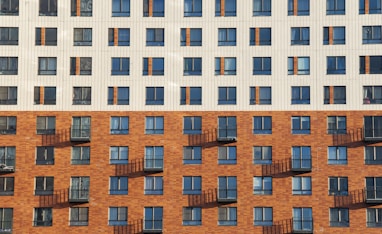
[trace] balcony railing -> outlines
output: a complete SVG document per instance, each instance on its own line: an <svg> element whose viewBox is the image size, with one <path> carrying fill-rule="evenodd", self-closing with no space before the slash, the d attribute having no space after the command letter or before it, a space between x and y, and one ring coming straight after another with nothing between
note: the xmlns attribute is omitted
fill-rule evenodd
<svg viewBox="0 0 382 234"><path fill-rule="evenodd" d="M158 220L154 220L150 219L148 220L144 220L143 231L143 233L162 233L162 219Z"/></svg>
<svg viewBox="0 0 382 234"><path fill-rule="evenodd" d="M237 141L237 129L235 128L218 128L217 131L217 141L220 142L232 142Z"/></svg>
<svg viewBox="0 0 382 234"><path fill-rule="evenodd" d="M309 157L309 159L291 159L291 171L298 172L308 172L312 170L312 161Z"/></svg>
<svg viewBox="0 0 382 234"><path fill-rule="evenodd" d="M308 220L293 219L292 221L293 223L293 228L292 233L313 233L313 221L312 219Z"/></svg>
<svg viewBox="0 0 382 234"><path fill-rule="evenodd" d="M364 141L382 141L382 129L378 128L379 129L373 128L366 128L365 126L364 131Z"/></svg>
<svg viewBox="0 0 382 234"><path fill-rule="evenodd" d="M14 160L15 159L9 159L11 160L7 159L5 163L4 162L0 162L0 173L14 172L15 171Z"/></svg>
<svg viewBox="0 0 382 234"><path fill-rule="evenodd" d="M220 202L224 203L235 202L237 201L237 189L218 189L218 192L217 201Z"/></svg>
<svg viewBox="0 0 382 234"><path fill-rule="evenodd" d="M73 127L72 125L71 132L71 141L90 141L91 137L91 133L90 126L82 127L83 128Z"/></svg>
<svg viewBox="0 0 382 234"><path fill-rule="evenodd" d="M12 221L0 221L0 233L3 234L12 234L12 223L13 225Z"/></svg>
<svg viewBox="0 0 382 234"><path fill-rule="evenodd" d="M378 187L371 186L373 187L366 187L365 190L365 202L368 203L378 203L376 204L382 203L382 187L376 186Z"/></svg>
<svg viewBox="0 0 382 234"><path fill-rule="evenodd" d="M36 221L37 220L33 221L33 225L36 226L52 226L52 220L38 220Z"/></svg>
<svg viewBox="0 0 382 234"><path fill-rule="evenodd" d="M144 171L159 172L163 171L163 159L144 159Z"/></svg>
<svg viewBox="0 0 382 234"><path fill-rule="evenodd" d="M69 202L76 203L81 203L88 202L89 200L89 190L87 189L82 189L70 188L69 193Z"/></svg>

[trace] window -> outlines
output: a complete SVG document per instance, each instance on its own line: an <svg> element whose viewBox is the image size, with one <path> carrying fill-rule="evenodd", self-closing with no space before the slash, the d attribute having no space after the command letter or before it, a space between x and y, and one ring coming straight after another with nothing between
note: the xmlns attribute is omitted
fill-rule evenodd
<svg viewBox="0 0 382 234"><path fill-rule="evenodd" d="M38 75L56 75L57 63L57 58L53 57L39 57L38 59L39 67L38 71Z"/></svg>
<svg viewBox="0 0 382 234"><path fill-rule="evenodd" d="M359 0L359 14L381 14L381 0Z"/></svg>
<svg viewBox="0 0 382 234"><path fill-rule="evenodd" d="M19 31L18 27L0 27L0 45L18 45Z"/></svg>
<svg viewBox="0 0 382 234"><path fill-rule="evenodd" d="M129 46L130 44L130 29L128 28L109 28L108 31L108 45L111 46Z"/></svg>
<svg viewBox="0 0 382 234"><path fill-rule="evenodd" d="M13 214L13 208L0 208L0 232L4 232L4 233L8 232L12 233Z"/></svg>
<svg viewBox="0 0 382 234"><path fill-rule="evenodd" d="M329 165L338 164L347 164L347 147L343 146L329 146L328 149L328 163Z"/></svg>
<svg viewBox="0 0 382 234"><path fill-rule="evenodd" d="M183 134L201 134L202 132L202 118L199 116L185 116L187 117L183 117Z"/></svg>
<svg viewBox="0 0 382 234"><path fill-rule="evenodd" d="M327 59L327 74L346 74L346 57L344 56L328 56Z"/></svg>
<svg viewBox="0 0 382 234"><path fill-rule="evenodd" d="M332 27L324 27L323 30L323 44L326 45L332 45L345 44L346 39L345 32L345 27L339 27L341 26L334 27L330 26Z"/></svg>
<svg viewBox="0 0 382 234"><path fill-rule="evenodd" d="M71 16L92 16L92 14L93 0L71 0Z"/></svg>
<svg viewBox="0 0 382 234"><path fill-rule="evenodd" d="M36 36L35 45L48 46L56 46L57 44L57 28L36 28Z"/></svg>
<svg viewBox="0 0 382 234"><path fill-rule="evenodd" d="M91 46L92 44L92 29L90 28L74 28L74 46Z"/></svg>
<svg viewBox="0 0 382 234"><path fill-rule="evenodd" d="M364 147L365 155L365 164L368 165L377 165L382 164L382 146L366 146Z"/></svg>
<svg viewBox="0 0 382 234"><path fill-rule="evenodd" d="M348 195L348 177L329 177L329 195L346 196Z"/></svg>
<svg viewBox="0 0 382 234"><path fill-rule="evenodd" d="M144 168L147 170L163 170L163 165L164 151L163 146L146 146L145 149L144 164Z"/></svg>
<svg viewBox="0 0 382 234"><path fill-rule="evenodd" d="M127 214L128 208L126 207L110 207L109 210L109 225L112 226L127 226Z"/></svg>
<svg viewBox="0 0 382 234"><path fill-rule="evenodd" d="M70 75L91 75L92 71L92 58L90 57L71 57L70 60Z"/></svg>
<svg viewBox="0 0 382 234"><path fill-rule="evenodd" d="M310 0L288 0L288 15L307 16L310 14Z"/></svg>
<svg viewBox="0 0 382 234"><path fill-rule="evenodd" d="M70 207L70 226L87 226L88 224L88 218L89 208L87 207Z"/></svg>
<svg viewBox="0 0 382 234"><path fill-rule="evenodd" d="M253 134L272 134L272 117L270 116L257 116L253 117Z"/></svg>
<svg viewBox="0 0 382 234"><path fill-rule="evenodd" d="M293 146L292 149L292 170L301 170L299 171L311 170L312 166L311 151L311 147L309 146Z"/></svg>
<svg viewBox="0 0 382 234"><path fill-rule="evenodd" d="M292 194L295 195L311 195L312 193L311 177L299 177L295 176L297 177L292 177Z"/></svg>
<svg viewBox="0 0 382 234"><path fill-rule="evenodd" d="M308 86L293 86L292 88L291 86L292 92L292 97L291 104L310 104L310 87Z"/></svg>
<svg viewBox="0 0 382 234"><path fill-rule="evenodd" d="M164 75L164 58L143 58L143 75L146 76L148 75L149 76Z"/></svg>
<svg viewBox="0 0 382 234"><path fill-rule="evenodd" d="M236 0L215 0L215 16L236 16Z"/></svg>
<svg viewBox="0 0 382 234"><path fill-rule="evenodd" d="M108 87L108 105L129 105L129 87Z"/></svg>
<svg viewBox="0 0 382 234"><path fill-rule="evenodd" d="M7 147L0 147L0 164L2 164L6 166L1 169L9 169L12 171L14 171L15 163L15 158L16 154L15 149L17 149L13 146L9 146Z"/></svg>
<svg viewBox="0 0 382 234"><path fill-rule="evenodd" d="M345 15L345 0L327 0L326 3L326 14L329 15Z"/></svg>
<svg viewBox="0 0 382 234"><path fill-rule="evenodd" d="M0 0L0 15L11 15L18 16L19 14L19 0Z"/></svg>
<svg viewBox="0 0 382 234"><path fill-rule="evenodd" d="M218 164L236 164L236 146L219 146L218 149Z"/></svg>
<svg viewBox="0 0 382 234"><path fill-rule="evenodd" d="M36 148L36 165L53 165L54 163L54 147L52 146L39 146L37 147Z"/></svg>
<svg viewBox="0 0 382 234"><path fill-rule="evenodd" d="M271 45L271 28L250 28L250 45L258 46L267 45ZM271 0L267 0L269 1Z"/></svg>
<svg viewBox="0 0 382 234"><path fill-rule="evenodd" d="M146 105L164 105L164 87L146 87Z"/></svg>
<svg viewBox="0 0 382 234"><path fill-rule="evenodd" d="M293 116L291 117L292 127L292 134L310 134L310 116Z"/></svg>
<svg viewBox="0 0 382 234"><path fill-rule="evenodd" d="M74 141L90 141L91 133L91 117L72 117L71 137L71 140Z"/></svg>
<svg viewBox="0 0 382 234"><path fill-rule="evenodd" d="M164 46L164 29L162 28L147 28L146 31L146 46Z"/></svg>
<svg viewBox="0 0 382 234"><path fill-rule="evenodd" d="M202 216L201 214L202 210L201 207L183 207L183 223L182 221L183 226L198 226L202 225L202 219L201 221Z"/></svg>
<svg viewBox="0 0 382 234"><path fill-rule="evenodd" d="M365 187L366 193L366 201L381 201L382 199L382 177L366 177L366 189Z"/></svg>
<svg viewBox="0 0 382 234"><path fill-rule="evenodd" d="M272 195L272 177L261 177L255 176L257 177L253 177L253 194L258 195Z"/></svg>
<svg viewBox="0 0 382 234"><path fill-rule="evenodd" d="M71 184L69 194L69 202L88 202L89 198L89 193L90 179L91 178L83 176L85 177L71 177Z"/></svg>
<svg viewBox="0 0 382 234"><path fill-rule="evenodd" d="M184 17L201 17L202 15L202 0L184 0Z"/></svg>
<svg viewBox="0 0 382 234"><path fill-rule="evenodd" d="M0 196L10 196L14 195L14 177L0 177ZM2 225L1 224L2 223L1 216L1 210L0 212L0 233L2 229L1 230ZM5 225L4 222L3 225Z"/></svg>
<svg viewBox="0 0 382 234"><path fill-rule="evenodd" d="M363 86L363 104L382 104L382 86Z"/></svg>
<svg viewBox="0 0 382 234"><path fill-rule="evenodd" d="M271 87L250 87L250 104L253 105L257 104L264 105L271 105L272 101L271 94ZM258 92L258 96L257 98L256 92Z"/></svg>
<svg viewBox="0 0 382 234"><path fill-rule="evenodd" d="M91 87L73 87L73 105L91 105Z"/></svg>
<svg viewBox="0 0 382 234"><path fill-rule="evenodd" d="M364 138L366 139L370 139L382 137L382 117L380 116L364 116Z"/></svg>
<svg viewBox="0 0 382 234"><path fill-rule="evenodd" d="M42 134L46 135L55 134L56 117L54 116L38 116L37 119L37 134Z"/></svg>
<svg viewBox="0 0 382 234"><path fill-rule="evenodd" d="M220 116L222 117L218 117L218 140L224 140L229 138L233 138L236 139L237 134L237 130L236 117L232 116Z"/></svg>
<svg viewBox="0 0 382 234"><path fill-rule="evenodd" d="M126 146L111 146L110 149L110 164L128 164L128 147Z"/></svg>
<svg viewBox="0 0 382 234"><path fill-rule="evenodd" d="M381 32L382 26L378 25L380 26L363 26L362 29L362 39L363 39L362 43L365 44L382 44L382 39Z"/></svg>
<svg viewBox="0 0 382 234"><path fill-rule="evenodd" d="M218 87L218 96L219 94L218 101L218 105L230 105L228 104L235 105L236 103L236 87Z"/></svg>
<svg viewBox="0 0 382 234"><path fill-rule="evenodd" d="M56 103L56 87L34 87L34 104L53 105L57 104Z"/></svg>
<svg viewBox="0 0 382 234"><path fill-rule="evenodd" d="M120 57L122 58L112 58L112 68L111 75L129 75L129 58L123 57L124 58Z"/></svg>
<svg viewBox="0 0 382 234"><path fill-rule="evenodd" d="M202 193L202 177L200 176L183 176L183 195L198 195Z"/></svg>
<svg viewBox="0 0 382 234"><path fill-rule="evenodd" d="M218 207L218 225L221 226L236 226L237 224L237 208L235 207Z"/></svg>
<svg viewBox="0 0 382 234"><path fill-rule="evenodd" d="M158 231L162 230L163 222L163 207L144 207L144 216L143 231Z"/></svg>
<svg viewBox="0 0 382 234"><path fill-rule="evenodd" d="M346 134L346 116L328 116L327 118L328 128L327 133L330 134Z"/></svg>
<svg viewBox="0 0 382 234"><path fill-rule="evenodd" d="M220 57L219 58L215 58L215 75L236 75L236 58Z"/></svg>
<svg viewBox="0 0 382 234"><path fill-rule="evenodd" d="M382 208L367 208L366 210L367 224L366 222L367 227L382 227Z"/></svg>
<svg viewBox="0 0 382 234"><path fill-rule="evenodd" d="M272 146L254 146L253 149L253 163L256 164L272 164Z"/></svg>
<svg viewBox="0 0 382 234"><path fill-rule="evenodd" d="M271 0L253 0L253 16L271 16Z"/></svg>
<svg viewBox="0 0 382 234"><path fill-rule="evenodd" d="M88 146L73 146L72 149L71 160L71 164L74 165L86 165L90 164L90 147Z"/></svg>
<svg viewBox="0 0 382 234"><path fill-rule="evenodd" d="M349 209L347 208L331 208L329 209L330 219L330 226L333 227L349 227Z"/></svg>
<svg viewBox="0 0 382 234"><path fill-rule="evenodd" d="M271 207L255 207L254 210L254 225L257 226L272 226L273 224L273 208Z"/></svg>
<svg viewBox="0 0 382 234"><path fill-rule="evenodd" d="M199 146L184 146L183 149L183 164L201 164L202 160L202 148Z"/></svg>
<svg viewBox="0 0 382 234"><path fill-rule="evenodd" d="M301 207L299 208L293 208L293 231L298 232L312 232L313 230L313 225L312 208L308 207Z"/></svg>
<svg viewBox="0 0 382 234"><path fill-rule="evenodd" d="M34 208L34 219L33 226L52 226L52 208L49 208L45 207L43 208Z"/></svg>
<svg viewBox="0 0 382 234"><path fill-rule="evenodd" d="M360 74L382 74L382 56L360 56Z"/></svg>
<svg viewBox="0 0 382 234"><path fill-rule="evenodd" d="M110 134L128 134L129 132L129 117L125 116L113 116L115 117L111 117L110 128Z"/></svg>
<svg viewBox="0 0 382 234"><path fill-rule="evenodd" d="M193 75L202 75L202 58L184 58L184 62L183 73L184 76Z"/></svg>
<svg viewBox="0 0 382 234"><path fill-rule="evenodd" d="M271 57L254 57L253 60L253 75L271 75Z"/></svg>
<svg viewBox="0 0 382 234"><path fill-rule="evenodd" d="M39 15L42 16L57 16L57 0L40 0L39 3Z"/></svg>
<svg viewBox="0 0 382 234"><path fill-rule="evenodd" d="M236 28L219 28L218 31L218 46L236 46Z"/></svg>
<svg viewBox="0 0 382 234"><path fill-rule="evenodd" d="M180 45L183 46L202 46L202 29L200 28L181 28L181 36Z"/></svg>
<svg viewBox="0 0 382 234"><path fill-rule="evenodd" d="M310 73L310 58L308 57L288 57L288 75L309 75Z"/></svg>
<svg viewBox="0 0 382 234"><path fill-rule="evenodd" d="M17 75L18 73L18 57L0 57L0 75Z"/></svg>
<svg viewBox="0 0 382 234"><path fill-rule="evenodd" d="M218 179L218 201L236 201L237 197L237 183L236 176L219 176Z"/></svg>
<svg viewBox="0 0 382 234"><path fill-rule="evenodd" d="M16 134L16 117L14 116L0 116L0 135L11 134L13 135Z"/></svg>
<svg viewBox="0 0 382 234"><path fill-rule="evenodd" d="M163 134L164 132L164 117L162 116L149 116L145 118L145 134Z"/></svg>
<svg viewBox="0 0 382 234"><path fill-rule="evenodd" d="M54 187L54 177L36 177L35 180L35 195L53 195Z"/></svg>
<svg viewBox="0 0 382 234"><path fill-rule="evenodd" d="M129 17L130 15L130 0L112 0L112 17Z"/></svg>
<svg viewBox="0 0 382 234"><path fill-rule="evenodd" d="M201 105L202 103L202 87L181 87L181 96L180 105Z"/></svg>
<svg viewBox="0 0 382 234"><path fill-rule="evenodd" d="M346 104L346 87L344 86L324 86L324 104Z"/></svg>
<svg viewBox="0 0 382 234"><path fill-rule="evenodd" d="M112 195L127 195L128 193L128 177L126 176L119 177L117 176L111 176L110 179L110 189L109 194Z"/></svg>
<svg viewBox="0 0 382 234"><path fill-rule="evenodd" d="M143 0L143 16L146 17L164 17L165 15L165 0Z"/></svg>
<svg viewBox="0 0 382 234"><path fill-rule="evenodd" d="M310 32L309 27L292 27L291 30L291 45L309 45L310 43Z"/></svg>
<svg viewBox="0 0 382 234"><path fill-rule="evenodd" d="M146 176L145 179L145 185L144 194L147 195L162 195L163 193L163 177L161 176Z"/></svg>

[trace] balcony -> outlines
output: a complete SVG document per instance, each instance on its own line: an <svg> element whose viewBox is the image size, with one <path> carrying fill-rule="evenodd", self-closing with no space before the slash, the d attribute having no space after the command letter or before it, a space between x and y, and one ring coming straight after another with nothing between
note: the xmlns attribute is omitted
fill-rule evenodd
<svg viewBox="0 0 382 234"><path fill-rule="evenodd" d="M71 141L78 142L90 142L91 138L91 133L90 126L88 126L80 128L72 126L71 131Z"/></svg>
<svg viewBox="0 0 382 234"><path fill-rule="evenodd" d="M218 128L217 131L217 139L215 139L219 142L236 142L237 140L237 129L235 128L231 129L225 128Z"/></svg>
<svg viewBox="0 0 382 234"><path fill-rule="evenodd" d="M364 130L364 141L367 142L378 142L382 141L382 129L370 128L365 127Z"/></svg>
<svg viewBox="0 0 382 234"><path fill-rule="evenodd" d="M87 189L82 189L70 188L69 193L69 202L72 203L85 203L89 202L89 190Z"/></svg>
<svg viewBox="0 0 382 234"><path fill-rule="evenodd" d="M382 204L382 187L366 187L365 190L365 202L369 204Z"/></svg>
<svg viewBox="0 0 382 234"><path fill-rule="evenodd" d="M312 162L311 158L307 159L291 159L291 171L294 172L308 172L312 171Z"/></svg>
<svg viewBox="0 0 382 234"><path fill-rule="evenodd" d="M237 189L218 189L217 200L217 202L222 203L232 203L237 202Z"/></svg>
<svg viewBox="0 0 382 234"><path fill-rule="evenodd" d="M12 231L12 221L0 221L0 233L3 234L10 234L14 233Z"/></svg>
<svg viewBox="0 0 382 234"><path fill-rule="evenodd" d="M299 233L308 234L313 233L313 220L308 220L292 219L293 224L292 233Z"/></svg>
<svg viewBox="0 0 382 234"><path fill-rule="evenodd" d="M0 162L0 173L11 173L15 172L15 166L13 166L9 165L14 163L9 162L6 164L1 164ZM14 160L8 160L6 161L10 161L14 162Z"/></svg>
<svg viewBox="0 0 382 234"><path fill-rule="evenodd" d="M150 219L148 220L144 220L143 229L143 233L162 233L162 220L154 220Z"/></svg>
<svg viewBox="0 0 382 234"><path fill-rule="evenodd" d="M144 171L147 172L162 172L163 170L163 159L144 159Z"/></svg>

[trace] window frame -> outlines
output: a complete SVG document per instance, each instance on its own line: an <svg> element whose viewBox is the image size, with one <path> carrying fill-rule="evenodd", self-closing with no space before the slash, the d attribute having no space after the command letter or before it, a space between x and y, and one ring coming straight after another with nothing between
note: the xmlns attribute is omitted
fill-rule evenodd
<svg viewBox="0 0 382 234"><path fill-rule="evenodd" d="M200 176L183 176L183 183L182 194L185 195L201 195L202 193L202 177Z"/></svg>
<svg viewBox="0 0 382 234"><path fill-rule="evenodd" d="M37 227L40 226L52 226L53 213L53 209L50 207L37 207L39 208L34 208L34 215L33 222L33 226Z"/></svg>
<svg viewBox="0 0 382 234"><path fill-rule="evenodd" d="M182 16L187 17L202 17L202 11L203 9L202 4L202 0L184 0L184 12L183 10L184 15Z"/></svg>
<svg viewBox="0 0 382 234"><path fill-rule="evenodd" d="M346 146L328 146L327 152L328 161L328 165L347 165L348 163L348 151Z"/></svg>
<svg viewBox="0 0 382 234"><path fill-rule="evenodd" d="M202 225L202 208L200 207L183 207L182 218L182 225L185 226L198 226Z"/></svg>
<svg viewBox="0 0 382 234"><path fill-rule="evenodd" d="M380 218L382 213L382 208L366 208L366 226L369 227L375 227L379 228L382 227L382 219Z"/></svg>
<svg viewBox="0 0 382 234"><path fill-rule="evenodd" d="M254 116L253 119L253 134L272 134L272 116Z"/></svg>
<svg viewBox="0 0 382 234"><path fill-rule="evenodd" d="M382 44L382 25L370 25L368 26L362 26L362 44Z"/></svg>
<svg viewBox="0 0 382 234"><path fill-rule="evenodd" d="M236 164L237 162L237 151L236 146L218 146L218 164L221 165L229 165Z"/></svg>
<svg viewBox="0 0 382 234"><path fill-rule="evenodd" d="M144 168L147 169L152 169L156 170L160 169L163 170L164 164L164 147L162 146L145 146L144 164Z"/></svg>
<svg viewBox="0 0 382 234"><path fill-rule="evenodd" d="M44 45L43 46L57 46L57 28L46 28L36 27L35 32L35 45L38 46L42 46L42 41L43 39L41 37L41 30L44 29L45 31Z"/></svg>
<svg viewBox="0 0 382 234"><path fill-rule="evenodd" d="M36 153L35 164L38 165L54 165L55 163L55 151L54 146L36 146Z"/></svg>
<svg viewBox="0 0 382 234"><path fill-rule="evenodd" d="M272 195L273 191L273 178L270 176L254 176L253 179L253 194L256 195Z"/></svg>
<svg viewBox="0 0 382 234"><path fill-rule="evenodd" d="M163 182L164 184L163 176L145 176L144 183L144 195L163 195L163 189L164 191ZM151 183L148 182L150 181Z"/></svg>
<svg viewBox="0 0 382 234"><path fill-rule="evenodd" d="M153 134L160 135L164 134L164 116L146 116L145 119L145 134ZM152 124L149 123L152 122Z"/></svg>
<svg viewBox="0 0 382 234"><path fill-rule="evenodd" d="M310 75L310 57L304 56L304 57L288 57L288 75L305 75ZM295 74L294 71L294 67L297 67L297 73ZM295 58L297 59L297 64L294 63Z"/></svg>
<svg viewBox="0 0 382 234"><path fill-rule="evenodd" d="M0 116L0 135L14 135L16 134L17 126L17 117L15 116Z"/></svg>
<svg viewBox="0 0 382 234"><path fill-rule="evenodd" d="M329 208L329 221L330 219L329 226L332 227L349 227L349 208Z"/></svg>
<svg viewBox="0 0 382 234"><path fill-rule="evenodd" d="M291 89L291 104L294 105L310 105L310 86L292 86Z"/></svg>
<svg viewBox="0 0 382 234"><path fill-rule="evenodd" d="M53 195L54 191L54 177L52 176L37 176L39 177L35 177L35 189L34 194L35 196L40 195Z"/></svg>
<svg viewBox="0 0 382 234"><path fill-rule="evenodd" d="M326 74L329 75L342 75L346 74L346 57L344 56L327 56L327 65ZM342 67L341 65L342 63Z"/></svg>
<svg viewBox="0 0 382 234"><path fill-rule="evenodd" d="M92 75L92 57L71 57L70 60L70 75L87 75ZM76 65L76 60L79 59L79 73L77 74Z"/></svg>
<svg viewBox="0 0 382 234"><path fill-rule="evenodd" d="M253 208L254 216L254 226L272 226L273 224L273 208L271 207L255 207ZM260 215L255 215L258 214ZM257 217L260 216L262 217ZM270 220L269 218L270 216Z"/></svg>
<svg viewBox="0 0 382 234"><path fill-rule="evenodd" d="M237 73L237 62L236 57L215 57L215 75L236 75ZM224 59L224 63L223 74L221 74L221 59Z"/></svg>
<svg viewBox="0 0 382 234"><path fill-rule="evenodd" d="M74 28L73 31L73 46L92 46L92 28Z"/></svg>
<svg viewBox="0 0 382 234"><path fill-rule="evenodd" d="M202 46L202 28L185 28L181 28L180 37L181 35L180 42L180 46ZM188 40L187 39L187 30L189 29L189 45L187 45Z"/></svg>
<svg viewBox="0 0 382 234"><path fill-rule="evenodd" d="M152 0L152 4L150 7L149 0L143 0L143 17L160 17L165 17L165 0ZM149 8L152 8L152 15L150 16L149 13Z"/></svg>
<svg viewBox="0 0 382 234"><path fill-rule="evenodd" d="M382 86L363 86L363 104L382 104Z"/></svg>
<svg viewBox="0 0 382 234"><path fill-rule="evenodd" d="M14 194L14 177L0 177L0 196L13 196ZM0 211L0 222L2 222L1 218L3 217Z"/></svg>
<svg viewBox="0 0 382 234"><path fill-rule="evenodd" d="M310 28L308 27L291 27L291 45L310 45Z"/></svg>
<svg viewBox="0 0 382 234"><path fill-rule="evenodd" d="M109 181L109 195L128 195L128 177L126 176L110 176Z"/></svg>
<svg viewBox="0 0 382 234"><path fill-rule="evenodd" d="M292 211L293 217L292 219L293 223L293 230L299 232L312 232L313 230L313 217L312 208L310 207L293 207L293 213Z"/></svg>
<svg viewBox="0 0 382 234"><path fill-rule="evenodd" d="M91 93L91 87L87 87L81 86L83 87L73 87L73 94L72 105L91 105L91 98L92 100Z"/></svg>
<svg viewBox="0 0 382 234"><path fill-rule="evenodd" d="M311 169L312 169L312 160L311 147L309 146L292 146L291 151L292 151L291 164L292 169L302 170Z"/></svg>
<svg viewBox="0 0 382 234"><path fill-rule="evenodd" d="M130 58L128 57L112 57L111 60L111 74L112 76L119 75L130 75Z"/></svg>
<svg viewBox="0 0 382 234"><path fill-rule="evenodd" d="M237 207L218 207L218 226L237 226Z"/></svg>
<svg viewBox="0 0 382 234"><path fill-rule="evenodd" d="M128 164L129 162L129 147L127 146L110 146L109 150L110 152L110 164Z"/></svg>
<svg viewBox="0 0 382 234"><path fill-rule="evenodd" d="M309 16L310 14L310 0L297 0L299 1L292 0L288 0L288 16L294 16L292 15L301 16ZM307 5L308 9L303 9L305 8L300 7L301 3L303 3L303 1L305 1ZM297 3L297 12L294 12L294 3Z"/></svg>
<svg viewBox="0 0 382 234"><path fill-rule="evenodd" d="M111 116L110 119L110 134L113 135L125 135L129 134L129 116Z"/></svg>
<svg viewBox="0 0 382 234"><path fill-rule="evenodd" d="M183 119L183 134L192 135L198 135L202 134L202 117L200 116L184 116Z"/></svg>
<svg viewBox="0 0 382 234"><path fill-rule="evenodd" d="M291 133L294 134L310 134L311 132L311 121L310 116L292 116L291 119Z"/></svg>
<svg viewBox="0 0 382 234"><path fill-rule="evenodd" d="M163 28L146 28L146 46L164 46L165 44L165 29Z"/></svg>
<svg viewBox="0 0 382 234"><path fill-rule="evenodd" d="M255 16L271 16L272 12L272 7L271 5L272 1L270 0L253 0L253 8L252 15ZM266 5L268 4L269 6Z"/></svg>
<svg viewBox="0 0 382 234"><path fill-rule="evenodd" d="M39 135L55 135L56 131L56 116L37 116L36 119L36 134Z"/></svg>
<svg viewBox="0 0 382 234"><path fill-rule="evenodd" d="M326 15L345 15L346 9L346 5L345 0L331 0L326 2ZM332 3L333 6L330 5L329 2ZM341 7L341 3L343 4L343 8Z"/></svg>
<svg viewBox="0 0 382 234"><path fill-rule="evenodd" d="M185 57L183 60L183 76L198 76L202 75L202 58L200 57Z"/></svg>
<svg viewBox="0 0 382 234"><path fill-rule="evenodd" d="M188 165L190 164L199 165L202 163L202 147L200 146L183 146L183 164ZM190 153L187 152L190 151Z"/></svg>
<svg viewBox="0 0 382 234"><path fill-rule="evenodd" d="M330 176L328 179L328 195L331 196L348 196L349 192L348 191L348 177L338 177Z"/></svg>
<svg viewBox="0 0 382 234"><path fill-rule="evenodd" d="M71 165L89 165L90 163L90 146L72 146L71 155ZM78 157L75 155L78 154ZM75 152L79 151L78 152L78 153Z"/></svg>
<svg viewBox="0 0 382 234"><path fill-rule="evenodd" d="M0 57L0 75L18 75L18 57Z"/></svg>
<svg viewBox="0 0 382 234"><path fill-rule="evenodd" d="M323 45L344 45L346 42L346 30L345 26L335 26L331 27L324 27L323 30ZM332 30L332 34L331 39L329 36L329 31ZM332 43L330 43L330 39L331 40Z"/></svg>
<svg viewBox="0 0 382 234"><path fill-rule="evenodd" d="M110 226L127 226L128 224L128 207L109 207L108 224Z"/></svg>
<svg viewBox="0 0 382 234"><path fill-rule="evenodd" d="M143 227L143 231L158 231L162 230L163 222L163 207L156 206L153 207L144 207L144 212Z"/></svg>
<svg viewBox="0 0 382 234"><path fill-rule="evenodd" d="M0 45L8 45L6 46L13 45L18 45L19 43L19 28L17 27L0 27Z"/></svg>
<svg viewBox="0 0 382 234"><path fill-rule="evenodd" d="M71 16L90 17L92 16L93 10L93 1L91 0L79 0L80 5L81 6L77 7L77 0L71 0ZM80 10L79 13L79 15L77 15L78 11L77 13L78 8Z"/></svg>
<svg viewBox="0 0 382 234"><path fill-rule="evenodd" d="M253 164L256 165L268 165L272 164L272 146L253 146Z"/></svg>
<svg viewBox="0 0 382 234"><path fill-rule="evenodd" d="M112 0L112 17L130 17L130 0Z"/></svg>
<svg viewBox="0 0 382 234"><path fill-rule="evenodd" d="M8 3L9 3L8 7L4 7L7 0L0 0L1 8L0 15L17 16L19 15L19 0L9 0ZM13 3L15 4L12 4Z"/></svg>
<svg viewBox="0 0 382 234"><path fill-rule="evenodd" d="M236 99L237 94L236 87L218 87L218 105L236 105Z"/></svg>
<svg viewBox="0 0 382 234"><path fill-rule="evenodd" d="M236 28L218 28L218 46L236 46L237 37Z"/></svg>
<svg viewBox="0 0 382 234"><path fill-rule="evenodd" d="M236 200L237 198L237 177L235 176L219 176L218 179L218 185L217 194L218 200L221 199L226 200L224 199L232 200Z"/></svg>
<svg viewBox="0 0 382 234"><path fill-rule="evenodd" d="M292 195L312 195L312 178L309 176L293 176L292 179Z"/></svg>
<svg viewBox="0 0 382 234"><path fill-rule="evenodd" d="M346 134L347 132L347 128L346 124L347 120L346 121L346 116L328 116L327 119L327 134ZM334 126L334 128L332 127L330 126Z"/></svg>
<svg viewBox="0 0 382 234"><path fill-rule="evenodd" d="M272 75L272 58L270 57L253 57L253 70L252 74L255 75Z"/></svg>
<svg viewBox="0 0 382 234"><path fill-rule="evenodd" d="M88 226L89 218L89 207L70 207L69 225L72 226Z"/></svg>

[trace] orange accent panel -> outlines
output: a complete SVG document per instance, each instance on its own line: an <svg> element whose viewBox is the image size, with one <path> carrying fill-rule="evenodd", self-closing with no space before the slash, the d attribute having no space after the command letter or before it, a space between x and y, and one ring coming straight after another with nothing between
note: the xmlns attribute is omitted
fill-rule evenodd
<svg viewBox="0 0 382 234"><path fill-rule="evenodd" d="M225 16L225 0L220 0L221 7L220 11L220 15L222 16Z"/></svg>
<svg viewBox="0 0 382 234"><path fill-rule="evenodd" d="M45 28L41 28L41 36L40 34L41 41L41 45L45 45L46 32Z"/></svg>
<svg viewBox="0 0 382 234"><path fill-rule="evenodd" d="M220 60L220 75L224 75L225 66L225 62L224 59L225 61L224 57L221 57Z"/></svg>
<svg viewBox="0 0 382 234"><path fill-rule="evenodd" d="M190 87L186 87L186 105L189 105L190 103Z"/></svg>
<svg viewBox="0 0 382 234"><path fill-rule="evenodd" d="M113 105L116 105L117 103L118 91L117 87L113 87Z"/></svg>
<svg viewBox="0 0 382 234"><path fill-rule="evenodd" d="M293 3L293 15L295 15L296 17L298 10L298 0L294 0Z"/></svg>
<svg viewBox="0 0 382 234"><path fill-rule="evenodd" d="M333 104L334 102L334 87L333 86L329 86L329 104Z"/></svg>
<svg viewBox="0 0 382 234"><path fill-rule="evenodd" d="M333 43L333 27L328 27L329 45L332 45Z"/></svg>
<svg viewBox="0 0 382 234"><path fill-rule="evenodd" d="M293 74L296 75L298 74L298 59L299 58L295 57L293 59Z"/></svg>
<svg viewBox="0 0 382 234"><path fill-rule="evenodd" d="M81 0L77 0L76 3L76 15L79 16L81 15Z"/></svg>
<svg viewBox="0 0 382 234"><path fill-rule="evenodd" d="M78 57L76 57L76 69L75 74L78 75L80 74L80 58Z"/></svg>
<svg viewBox="0 0 382 234"><path fill-rule="evenodd" d="M365 56L365 74L369 74L370 72L370 57L369 56Z"/></svg>
<svg viewBox="0 0 382 234"><path fill-rule="evenodd" d="M365 0L365 14L369 14L369 0Z"/></svg>
<svg viewBox="0 0 382 234"><path fill-rule="evenodd" d="M44 102L44 87L40 86L40 98L39 102L40 100L39 104L43 104Z"/></svg>
<svg viewBox="0 0 382 234"><path fill-rule="evenodd" d="M150 58L152 57L148 58L148 75L150 75L151 77L152 73L152 58Z"/></svg>
<svg viewBox="0 0 382 234"><path fill-rule="evenodd" d="M255 45L259 45L260 43L259 44L260 38L259 32L260 32L259 28L255 28Z"/></svg>
<svg viewBox="0 0 382 234"><path fill-rule="evenodd" d="M186 28L186 46L190 46L190 28Z"/></svg>
<svg viewBox="0 0 382 234"><path fill-rule="evenodd" d="M118 28L114 28L114 46L118 46Z"/></svg>
<svg viewBox="0 0 382 234"><path fill-rule="evenodd" d="M259 87L255 87L255 98L256 104L259 104L260 102L260 93L259 92L260 88Z"/></svg>
<svg viewBox="0 0 382 234"><path fill-rule="evenodd" d="M153 0L149 0L149 7L148 5L149 9L148 8L149 11L149 17L152 17L153 15Z"/></svg>

